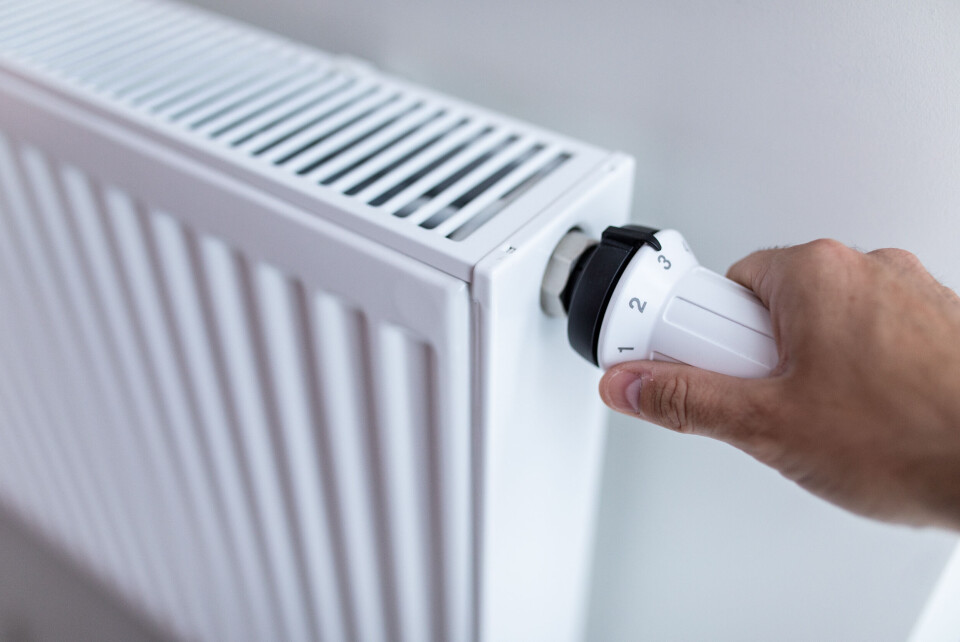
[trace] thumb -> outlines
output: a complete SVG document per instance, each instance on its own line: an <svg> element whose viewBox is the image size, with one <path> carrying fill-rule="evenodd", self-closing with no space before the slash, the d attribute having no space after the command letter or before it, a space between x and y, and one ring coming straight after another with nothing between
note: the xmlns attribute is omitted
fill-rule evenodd
<svg viewBox="0 0 960 642"><path fill-rule="evenodd" d="M600 393L605 403L613 409L680 432L704 435L741 445L759 430L771 425L774 408L771 379L744 379L724 375L682 364L654 361L636 361L616 365L605 373L600 384Z"/></svg>

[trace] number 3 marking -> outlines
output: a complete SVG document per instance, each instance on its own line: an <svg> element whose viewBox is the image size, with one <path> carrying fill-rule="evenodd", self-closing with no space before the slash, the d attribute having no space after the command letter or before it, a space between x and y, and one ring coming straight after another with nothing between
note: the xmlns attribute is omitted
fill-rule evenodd
<svg viewBox="0 0 960 642"><path fill-rule="evenodd" d="M631 298L629 302L629 307L632 309L637 309L641 313L643 313L647 304L646 300L642 302L637 298Z"/></svg>
<svg viewBox="0 0 960 642"><path fill-rule="evenodd" d="M672 264L671 263L665 256L659 254L658 258L658 262L663 264L663 268L664 270L668 270L670 269Z"/></svg>

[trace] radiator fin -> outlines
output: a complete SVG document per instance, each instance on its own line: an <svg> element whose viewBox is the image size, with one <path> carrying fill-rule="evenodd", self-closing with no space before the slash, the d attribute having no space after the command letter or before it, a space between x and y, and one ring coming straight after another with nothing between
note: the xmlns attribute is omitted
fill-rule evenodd
<svg viewBox="0 0 960 642"><path fill-rule="evenodd" d="M0 359L9 366L0 370L0 474L4 497L119 591L185 638L244 640L460 640L466 624L448 596L469 595L469 575L451 571L446 560L469 551L468 533L447 527L462 501L442 489L469 487L471 471L441 464L447 454L436 400L445 393L432 343L306 283L72 167L58 164L34 147L0 136Z"/></svg>
<svg viewBox="0 0 960 642"><path fill-rule="evenodd" d="M438 235L444 242L464 240L516 199L504 179L512 174L538 177L526 185L529 190L575 154L574 145L553 140L549 134L528 132L516 124L507 124L368 70L340 64L337 59L184 7L140 1L48 0L40 11L32 0L0 1L0 53L97 94L258 161L272 171L303 179L317 189L353 197L382 216L386 225L410 225ZM466 207L483 194L497 207Z"/></svg>

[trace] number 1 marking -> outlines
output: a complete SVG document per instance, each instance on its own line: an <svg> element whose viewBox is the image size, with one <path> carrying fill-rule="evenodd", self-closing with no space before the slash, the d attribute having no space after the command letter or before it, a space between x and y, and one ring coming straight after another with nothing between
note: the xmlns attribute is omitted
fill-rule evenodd
<svg viewBox="0 0 960 642"><path fill-rule="evenodd" d="M625 351L630 351L634 350L634 347L618 347L618 351L621 353Z"/></svg>

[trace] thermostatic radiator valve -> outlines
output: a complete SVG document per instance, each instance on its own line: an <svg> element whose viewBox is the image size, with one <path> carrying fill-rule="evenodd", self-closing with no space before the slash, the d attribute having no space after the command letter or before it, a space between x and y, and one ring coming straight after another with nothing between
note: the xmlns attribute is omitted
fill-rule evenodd
<svg viewBox="0 0 960 642"><path fill-rule="evenodd" d="M571 230L557 246L548 264L541 293L542 309L551 316L567 316L568 336L571 346L587 360L605 369L621 362L642 359L673 361L739 377L760 377L768 375L779 361L769 312L751 291L699 265L680 232L629 225L607 228L598 242L578 230Z"/></svg>

